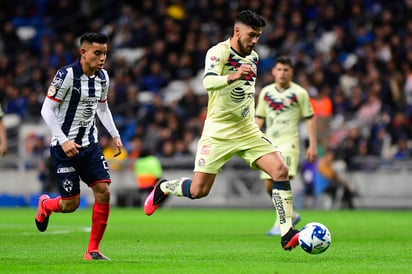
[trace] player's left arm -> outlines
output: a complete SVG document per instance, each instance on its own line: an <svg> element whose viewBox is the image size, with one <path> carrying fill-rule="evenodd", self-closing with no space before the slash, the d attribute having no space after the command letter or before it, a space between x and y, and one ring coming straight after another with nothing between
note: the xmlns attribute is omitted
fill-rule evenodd
<svg viewBox="0 0 412 274"><path fill-rule="evenodd" d="M108 106L107 100L103 102L99 102L97 108L97 116L113 139L114 146L115 145L118 149L118 151L121 151L122 145L123 147L121 140L119 132L116 127L110 110Z"/></svg>
<svg viewBox="0 0 412 274"><path fill-rule="evenodd" d="M306 118L306 124L308 132L309 144L308 148L307 148L305 157L310 163L314 162L317 158L318 155L317 150L317 133L315 116L313 116L309 118Z"/></svg>
<svg viewBox="0 0 412 274"><path fill-rule="evenodd" d="M4 156L6 154L7 150L7 141L6 130L1 116L0 119L0 156Z"/></svg>
<svg viewBox="0 0 412 274"><path fill-rule="evenodd" d="M305 117L306 123L308 133L309 145L306 151L305 156L306 160L311 163L315 161L318 157L317 148L317 134L316 119L310 100L309 93L305 89L301 88L298 94L298 99L302 117Z"/></svg>

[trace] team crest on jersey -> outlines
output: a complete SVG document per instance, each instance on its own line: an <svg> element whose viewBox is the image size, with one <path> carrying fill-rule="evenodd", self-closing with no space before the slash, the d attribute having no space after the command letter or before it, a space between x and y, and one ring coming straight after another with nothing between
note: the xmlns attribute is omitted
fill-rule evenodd
<svg viewBox="0 0 412 274"><path fill-rule="evenodd" d="M246 106L242 108L241 112L241 116L243 117L247 117L250 112L250 110L249 106Z"/></svg>
<svg viewBox="0 0 412 274"><path fill-rule="evenodd" d="M199 166L204 166L205 165L205 161L202 157L200 160L199 158L198 165Z"/></svg>
<svg viewBox="0 0 412 274"><path fill-rule="evenodd" d="M72 191L73 187L73 182L67 179L65 179L63 183L63 188L64 188L66 192L70 193Z"/></svg>
<svg viewBox="0 0 412 274"><path fill-rule="evenodd" d="M52 85L50 86L49 87L47 93L48 96L51 97L55 96L56 92L56 88Z"/></svg>

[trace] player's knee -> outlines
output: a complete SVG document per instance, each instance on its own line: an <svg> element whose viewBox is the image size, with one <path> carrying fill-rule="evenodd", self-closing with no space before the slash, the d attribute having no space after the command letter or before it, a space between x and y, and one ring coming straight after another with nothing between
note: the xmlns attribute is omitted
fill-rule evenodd
<svg viewBox="0 0 412 274"><path fill-rule="evenodd" d="M276 168L275 172L275 176L273 176L273 179L279 181L284 181L288 180L288 173L289 171L288 166L282 163Z"/></svg>
<svg viewBox="0 0 412 274"><path fill-rule="evenodd" d="M107 184L98 184L94 186L93 185L93 189L95 200L100 203L106 204L110 202L110 197L111 195L110 190Z"/></svg>

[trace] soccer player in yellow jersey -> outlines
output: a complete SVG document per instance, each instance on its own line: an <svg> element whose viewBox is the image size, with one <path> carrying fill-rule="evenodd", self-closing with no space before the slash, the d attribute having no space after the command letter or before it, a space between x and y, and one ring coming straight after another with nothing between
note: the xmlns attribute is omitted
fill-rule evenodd
<svg viewBox="0 0 412 274"><path fill-rule="evenodd" d="M280 56L275 62L272 72L275 82L266 86L260 92L256 110L256 122L261 129L265 123L266 129L266 133L269 137L278 147L282 154L283 160L287 164L289 172L289 180L293 179L297 173L299 158L299 131L298 126L302 118L306 120L306 124L308 133L309 145L306 151L305 157L307 161L312 162L316 160L317 156L316 124L315 123L314 113L310 103L308 91L292 81L293 73L292 63L290 58L286 56ZM266 190L269 194L272 194L272 177L263 171L261 177L264 181ZM279 218L277 218L274 225L267 235L280 235L280 231ZM299 214L295 213L293 217L293 224L296 224L300 218Z"/></svg>
<svg viewBox="0 0 412 274"><path fill-rule="evenodd" d="M193 178L180 178L173 180L159 180L154 189L145 200L144 208L146 215L151 216L168 195L184 196L194 200L207 196L214 182L216 175L232 156L237 155L245 161L253 168L257 168L271 175L273 182L272 199L279 216L281 235L281 244L284 250L290 250L298 245L298 239L299 231L292 227L293 200L290 183L288 177L288 169L276 147L260 130L255 122L254 102L255 87L258 59L258 54L253 50L259 38L266 23L261 16L250 10L243 10L237 15L234 25L234 31L232 37L210 48L206 54L203 84L209 95L207 116L196 154Z"/></svg>

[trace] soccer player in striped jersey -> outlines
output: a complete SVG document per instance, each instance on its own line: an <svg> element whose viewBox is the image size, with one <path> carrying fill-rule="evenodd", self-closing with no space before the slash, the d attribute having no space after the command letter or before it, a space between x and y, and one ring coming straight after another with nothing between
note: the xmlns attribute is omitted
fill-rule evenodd
<svg viewBox="0 0 412 274"><path fill-rule="evenodd" d="M273 202L281 221L281 246L286 250L290 250L298 244L299 231L293 228L291 215L293 206L292 194L288 177L288 169L276 147L259 129L255 122L254 108L255 82L257 74L258 55L254 48L262 32L265 22L261 16L250 10L240 11L235 20L233 36L225 41L219 43L208 50L205 61L205 69L203 84L208 93L209 98L207 116L197 151L193 178L180 178L173 180L160 180L145 200L144 209L147 215L151 216L168 195L184 196L193 199L197 199L207 196L214 182L216 175L230 158L237 155L245 161L253 168L258 168L271 175L273 182Z"/></svg>
<svg viewBox="0 0 412 274"><path fill-rule="evenodd" d="M261 129L265 123L266 129L266 133L279 148L282 153L283 158L288 167L290 181L294 178L297 172L298 168L300 148L298 124L301 120L305 118L308 133L309 145L306 151L305 156L306 160L311 163L316 160L317 156L316 123L315 124L314 112L310 103L309 94L303 87L292 81L293 73L293 69L291 59L286 56L281 56L276 59L272 72L274 78L274 82L264 87L261 91L259 95L256 111L256 122ZM272 181L270 176L263 171L261 177L264 181L266 190L270 195L272 192ZM280 230L279 219L277 217L274 225L267 235L280 235ZM295 212L293 216L293 224L296 224L300 219L299 214Z"/></svg>
<svg viewBox="0 0 412 274"><path fill-rule="evenodd" d="M92 189L95 200L93 208L91 232L87 250L84 256L84 260L109 260L99 250L99 245L103 237L107 224L110 208L110 193L109 186L111 180L107 164L98 141L98 134L96 124L96 115L111 136L119 152L122 147L122 143L107 102L107 97L109 86L109 77L107 72L103 67L107 56L108 46L108 39L105 35L97 33L86 33L80 37L80 57L77 61L58 70L48 89L41 111L41 115L50 129L52 134L50 150L60 194L57 198L51 198L45 194L39 196L38 211L35 217L35 222L39 231L43 232L47 229L49 218L53 212L71 213L78 208L80 201L80 179Z"/></svg>

